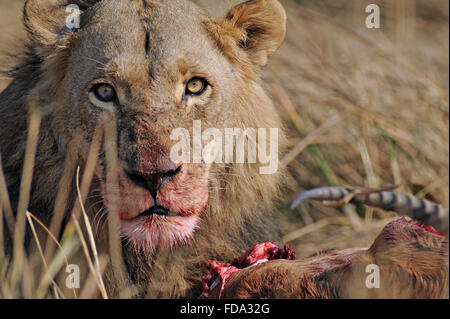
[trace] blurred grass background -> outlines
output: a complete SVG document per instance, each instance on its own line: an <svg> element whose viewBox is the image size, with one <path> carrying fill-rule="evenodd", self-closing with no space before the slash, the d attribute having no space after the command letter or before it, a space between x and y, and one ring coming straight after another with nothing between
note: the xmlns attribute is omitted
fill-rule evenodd
<svg viewBox="0 0 450 319"><path fill-rule="evenodd" d="M364 187L381 187L389 185L401 185L399 191L430 199L448 207L449 187L449 107L448 103L449 57L448 1L393 0L387 1L349 1L329 0L311 1L300 0L296 1L282 1L288 13L288 37L280 51L272 60L264 76L270 91L288 125L291 144L290 149L282 161L290 172L288 188L291 192L284 201L289 202L296 190L336 184ZM395 214L363 207L345 206L339 209L327 207L316 203L307 203L292 213L284 204L280 211L283 228L286 232L285 239L292 242L299 256L308 256L316 252L339 248L370 245L380 230ZM365 28L366 6L371 3L379 4L381 14L381 29Z"/></svg>
<svg viewBox="0 0 450 319"><path fill-rule="evenodd" d="M292 211L288 209L289 203L300 191L320 186L339 185L366 187L380 187L396 184L400 185L399 191L409 193L438 202L448 207L449 203L449 12L449 2L445 0L281 0L288 14L288 32L286 42L272 59L263 74L264 85L272 97L286 123L289 142L287 152L279 159L289 172L286 195L280 202L278 217L287 242L292 244L299 257L307 256L337 248L368 246L387 222L396 217L395 213L349 205L338 208L325 206L319 203L309 202ZM5 52L13 53L24 33L21 23L22 0L0 0L0 68L8 61ZM367 29L365 25L366 16L365 7L371 3L379 4L381 11L381 29ZM0 78L0 90L8 85L8 79Z"/></svg>

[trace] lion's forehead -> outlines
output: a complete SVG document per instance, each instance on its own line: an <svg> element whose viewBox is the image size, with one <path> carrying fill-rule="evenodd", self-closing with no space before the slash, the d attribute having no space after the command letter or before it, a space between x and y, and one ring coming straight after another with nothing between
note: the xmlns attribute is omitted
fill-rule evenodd
<svg viewBox="0 0 450 319"><path fill-rule="evenodd" d="M128 47L134 51L139 43L143 49L148 35L150 54L156 54L160 51L168 51L175 47L180 51L188 47L195 47L195 45L204 41L207 35L203 21L207 18L200 9L187 0L166 0L162 2L138 0L133 1L127 0L118 0L114 1L103 1L87 10L94 10L87 14L81 30L81 37L90 39L114 52L114 48L121 49ZM152 5L143 5L143 3L151 3Z"/></svg>
<svg viewBox="0 0 450 319"><path fill-rule="evenodd" d="M96 13L89 13L87 20L79 33L78 39L78 51L73 53L72 58L73 64L86 66L86 70L94 77L103 73L119 77L123 80L141 84L145 87L149 87L151 81L158 77L163 77L165 82L176 82L180 61L186 61L191 65L196 65L198 71L224 77L226 72L232 72L232 68L218 49L214 41L209 35L203 22L207 18L198 7L186 0L173 0L161 2L148 1L151 5L143 6L144 1L107 1L101 5L89 9Z"/></svg>

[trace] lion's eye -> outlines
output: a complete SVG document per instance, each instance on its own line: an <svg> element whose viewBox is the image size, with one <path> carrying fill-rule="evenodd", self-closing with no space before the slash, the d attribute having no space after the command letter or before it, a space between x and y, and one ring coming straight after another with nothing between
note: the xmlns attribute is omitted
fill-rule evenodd
<svg viewBox="0 0 450 319"><path fill-rule="evenodd" d="M204 92L207 87L207 81L201 78L193 78L187 83L186 88L186 94L195 95L200 95Z"/></svg>
<svg viewBox="0 0 450 319"><path fill-rule="evenodd" d="M106 103L111 102L115 99L116 95L115 89L110 85L106 84L97 84L92 88L92 92L94 93L96 98L102 102Z"/></svg>

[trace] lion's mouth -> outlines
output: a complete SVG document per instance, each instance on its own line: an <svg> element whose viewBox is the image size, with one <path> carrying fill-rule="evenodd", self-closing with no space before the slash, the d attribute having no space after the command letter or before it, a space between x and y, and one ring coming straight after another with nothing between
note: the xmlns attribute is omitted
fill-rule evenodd
<svg viewBox="0 0 450 319"><path fill-rule="evenodd" d="M136 217L130 220L121 220L120 225L120 231L123 238L134 245L138 248L150 253L155 253L158 247L172 247L178 244L186 243L192 238L194 233L198 226L200 218L196 215L184 216L177 214L166 209L161 209L161 207L157 207L145 211Z"/></svg>
<svg viewBox="0 0 450 319"><path fill-rule="evenodd" d="M153 205L152 207L146 210L138 215L137 218L142 217L157 215L164 216L168 216L171 212L168 208L158 205Z"/></svg>
<svg viewBox="0 0 450 319"><path fill-rule="evenodd" d="M200 216L205 209L208 201L208 185L207 172L199 177L198 172L190 173L180 170L176 177L166 181L154 189L140 187L123 172L119 172L118 186L112 187L103 181L101 190L104 204L106 208L114 208L119 218L120 224L120 234L125 242L151 253L156 251L160 247L174 247L175 245L188 243L193 237L195 231L200 224Z"/></svg>

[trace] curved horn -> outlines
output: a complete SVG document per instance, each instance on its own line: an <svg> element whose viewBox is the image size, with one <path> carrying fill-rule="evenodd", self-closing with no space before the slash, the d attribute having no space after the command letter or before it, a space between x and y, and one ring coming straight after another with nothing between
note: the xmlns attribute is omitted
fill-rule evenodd
<svg viewBox="0 0 450 319"><path fill-rule="evenodd" d="M310 190L303 193L294 200L291 206L291 210L306 200L339 201L349 197L349 203L362 204L383 209L389 211L394 211L398 213L407 215L412 218L424 222L425 224L434 226L439 231L448 234L449 222L449 210L440 205L424 199L420 199L413 196L392 191L374 190L360 190L350 189L343 187L324 187Z"/></svg>
<svg viewBox="0 0 450 319"><path fill-rule="evenodd" d="M293 209L303 202L307 200L335 201L338 201L343 199L350 194L355 192L355 190L351 190L343 187L324 187L320 188L315 188L302 193L292 202L290 208Z"/></svg>

